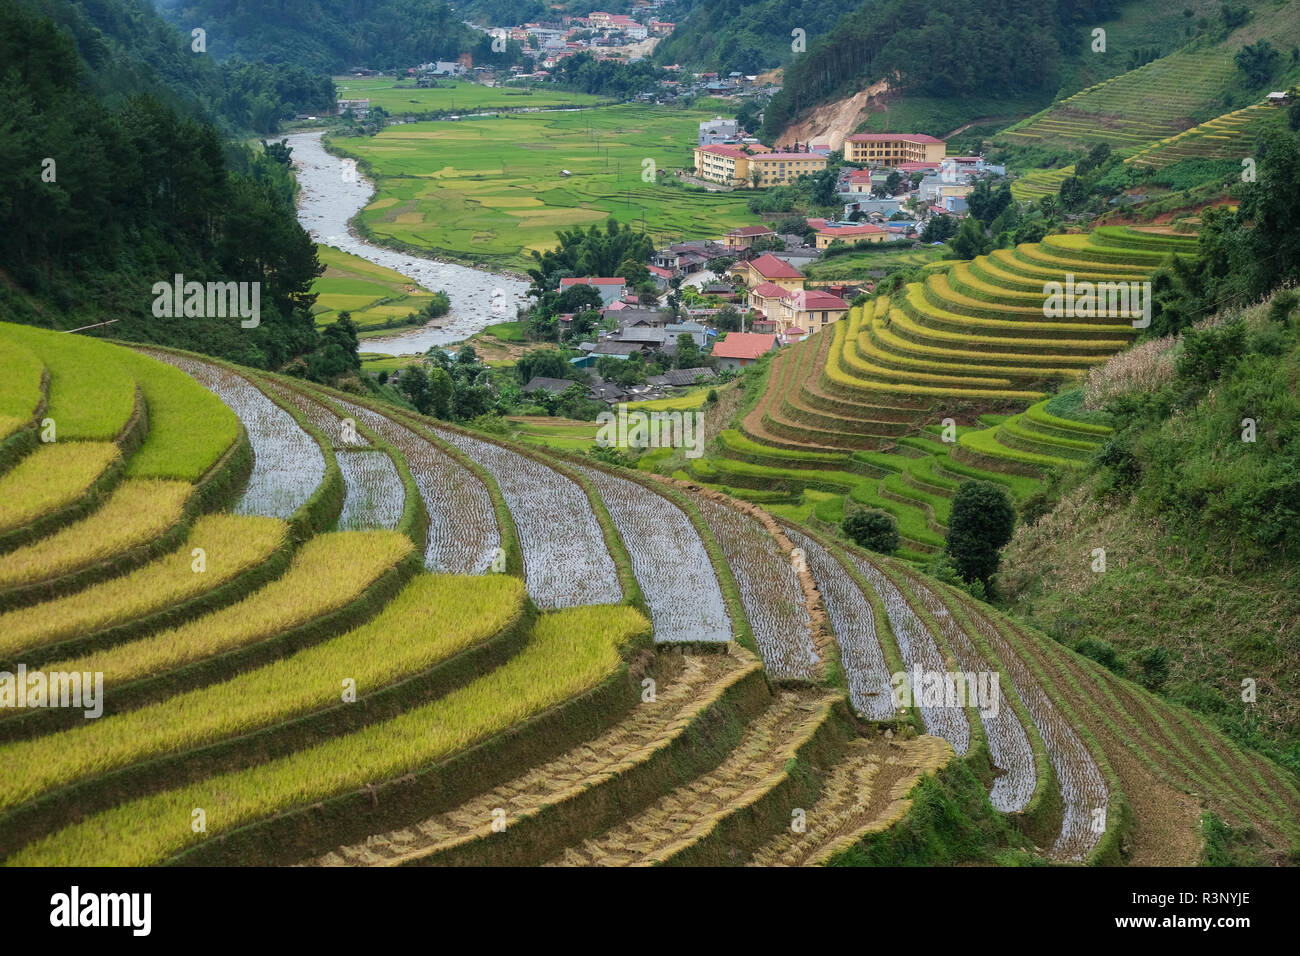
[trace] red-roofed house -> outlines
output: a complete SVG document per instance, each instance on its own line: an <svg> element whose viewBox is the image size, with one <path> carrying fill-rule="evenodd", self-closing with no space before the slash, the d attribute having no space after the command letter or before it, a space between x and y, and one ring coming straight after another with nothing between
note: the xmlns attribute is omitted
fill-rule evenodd
<svg viewBox="0 0 1300 956"><path fill-rule="evenodd" d="M764 323L755 322L754 328L786 334L794 327L805 333L816 333L845 315L849 307L845 300L827 291L814 289L784 289L772 283L764 283L748 290L749 304L752 310L762 314Z"/></svg>
<svg viewBox="0 0 1300 956"><path fill-rule="evenodd" d="M778 343L776 334L729 332L723 340L715 343L711 355L718 360L719 367L732 369L745 367L756 361L764 354L777 348Z"/></svg>
<svg viewBox="0 0 1300 956"><path fill-rule="evenodd" d="M946 153L946 146L943 141L925 134L873 133L849 135L844 142L845 161L878 165L895 165L899 163L936 163L941 161Z"/></svg>
<svg viewBox="0 0 1300 956"><path fill-rule="evenodd" d="M790 292L780 300L779 312L774 316L771 312L768 317L775 317L783 330L783 334L789 335L796 330L813 334L820 332L827 326L843 318L849 309L849 304L841 298L823 290L810 289Z"/></svg>
<svg viewBox="0 0 1300 956"><path fill-rule="evenodd" d="M607 306L623 298L626 294L626 280L622 277L572 277L560 279L559 290L562 294L566 289L578 285L589 285L595 288L601 296L603 305Z"/></svg>
<svg viewBox="0 0 1300 956"><path fill-rule="evenodd" d="M767 226L756 225L736 228L725 234L724 239L725 245L728 250L741 250L750 248L755 239L762 237L775 237L775 232Z"/></svg>
<svg viewBox="0 0 1300 956"><path fill-rule="evenodd" d="M739 261L732 266L730 272L733 277L739 276L747 287L753 288L766 283L771 283L785 289L803 289L806 279L799 270L783 260L770 253L766 253L750 261Z"/></svg>

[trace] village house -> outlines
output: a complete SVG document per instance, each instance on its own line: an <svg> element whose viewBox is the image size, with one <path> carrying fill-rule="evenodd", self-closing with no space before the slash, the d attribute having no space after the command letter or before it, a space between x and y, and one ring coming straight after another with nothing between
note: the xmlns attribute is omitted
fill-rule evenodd
<svg viewBox="0 0 1300 956"><path fill-rule="evenodd" d="M728 232L724 236L725 247L729 250L742 250L749 249L757 238L772 238L776 235L772 229L761 225L739 227Z"/></svg>
<svg viewBox="0 0 1300 956"><path fill-rule="evenodd" d="M712 368L706 367L684 369L674 369L668 370L661 375L650 376L646 379L648 385L659 387L683 387L690 386L702 381L712 381L716 379L716 374Z"/></svg>
<svg viewBox="0 0 1300 956"><path fill-rule="evenodd" d="M539 392L545 392L554 395L559 395L575 384L574 380L566 379L558 379L539 376L535 376L520 390L524 394L529 395Z"/></svg>
<svg viewBox="0 0 1300 956"><path fill-rule="evenodd" d="M889 237L886 229L872 224L856 224L834 223L821 219L809 219L807 224L815 230L815 244L818 249L824 250L837 240L850 245L861 241L878 242L886 241Z"/></svg>
<svg viewBox="0 0 1300 956"><path fill-rule="evenodd" d="M761 356L778 348L778 340L775 334L731 332L721 341L715 343L711 353L721 368L728 369L743 368L756 362Z"/></svg>
<svg viewBox="0 0 1300 956"><path fill-rule="evenodd" d="M799 270L770 253L766 253L752 260L736 262L729 272L735 278L740 278L746 286L752 289L765 283L770 283L785 289L803 289L806 279Z"/></svg>
<svg viewBox="0 0 1300 956"><path fill-rule="evenodd" d="M739 135L738 121L731 119L725 119L721 117L716 117L712 120L699 122L697 145L711 145L736 140Z"/></svg>
<svg viewBox="0 0 1300 956"><path fill-rule="evenodd" d="M606 307L626 296L626 280L622 277L570 277L560 279L559 290L562 294L566 289L578 285L590 285L600 294L603 303Z"/></svg>
<svg viewBox="0 0 1300 956"><path fill-rule="evenodd" d="M946 155L946 146L943 141L925 134L861 133L847 136L844 143L845 160L852 163L874 165L890 165L910 162L939 163Z"/></svg>

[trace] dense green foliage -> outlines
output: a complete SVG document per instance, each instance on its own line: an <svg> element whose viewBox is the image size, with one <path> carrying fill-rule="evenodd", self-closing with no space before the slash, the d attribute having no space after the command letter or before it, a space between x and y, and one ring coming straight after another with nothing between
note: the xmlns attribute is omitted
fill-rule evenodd
<svg viewBox="0 0 1300 956"><path fill-rule="evenodd" d="M1173 382L1150 394L1120 397L1108 406L1119 426L1101 456L1106 488L1113 493L1134 495L1143 509L1161 516L1182 540L1198 543L1211 565L1250 566L1295 558L1300 552L1300 407L1294 384L1300 371L1295 294L1279 293L1268 313L1184 333Z"/></svg>
<svg viewBox="0 0 1300 956"><path fill-rule="evenodd" d="M847 94L885 77L896 90L947 98L978 95L992 88L1007 96L1031 92L1047 93L1057 88L1063 48L1073 48L1085 24L1107 19L1118 6L1113 0L1078 0L1044 3L1027 0L995 0L977 5L955 0L918 4L897 0L861 4L787 65L783 88L766 110L764 129L771 136L781 131L797 114L833 96ZM795 22L784 16L780 23Z"/></svg>
<svg viewBox="0 0 1300 956"><path fill-rule="evenodd" d="M848 512L841 525L843 532L858 545L873 551L886 554L893 554L898 548L900 540L896 518L891 514L882 510L873 508L859 508Z"/></svg>
<svg viewBox="0 0 1300 956"><path fill-rule="evenodd" d="M973 480L962 484L953 496L946 549L958 571L966 581L981 581L987 586L989 579L997 570L1000 560L1000 549L1010 541L1014 528L1016 515L1013 501L1005 489L990 482Z"/></svg>
<svg viewBox="0 0 1300 956"><path fill-rule="evenodd" d="M213 116L233 131L249 129L262 133L276 133L280 121L302 111L329 108L335 96L329 75L282 62L250 63L236 60L220 63L196 48L188 25L181 33L169 28L145 0L99 0L93 3L74 3L69 0L19 0L0 16L21 17L17 7L49 20L69 39L83 67L80 82L111 106L118 107L134 95L151 94L187 117ZM7 67L37 53L33 50L5 60ZM6 29L7 38L23 37L28 28Z"/></svg>
<svg viewBox="0 0 1300 956"><path fill-rule="evenodd" d="M320 270L314 245L296 221L287 150L224 147L219 132L188 109L185 113L167 104L168 87L136 93L136 62L104 38L77 37L49 20L10 5L0 10L0 62L7 64L1 87L8 107L0 132L0 265L10 281L0 292L0 301L17 320L67 329L116 319L107 334L136 341L182 346L261 367L278 366L316 346L308 288ZM241 317L209 318L155 316L156 283L171 284L177 274L186 281L260 283L260 321L256 328L240 328ZM115 91L100 99L95 90L106 87Z"/></svg>
<svg viewBox="0 0 1300 956"><path fill-rule="evenodd" d="M1254 154L1257 162L1255 181L1240 184L1241 200L1236 212L1223 208L1206 209L1200 220L1198 258L1191 263L1174 262L1152 276L1154 307L1151 333L1161 335L1177 332L1223 308L1240 308L1279 287L1300 281L1300 211L1293 200L1300 190L1300 136L1292 132L1272 130L1265 132Z"/></svg>
<svg viewBox="0 0 1300 956"><path fill-rule="evenodd" d="M840 17L858 7L863 0L740 0L730 3L718 3L707 0L695 0L689 6L689 15L679 18L677 29L656 49L656 60L663 64L679 63L685 66L725 73L736 71L750 75L785 62L796 55L792 33L795 28L803 30L806 44L810 45L833 28Z"/></svg>
<svg viewBox="0 0 1300 956"><path fill-rule="evenodd" d="M283 0L277 4L246 3L241 0L162 0L159 4L168 20L187 32L196 25L207 30L210 52L220 59L235 55L251 60L302 65L317 73L339 73L354 66L389 69L437 59L450 60L465 52L473 54L475 65L509 65L523 58L519 44L512 42L504 53L493 52L491 36L463 25L461 16L445 3L426 0L379 0L363 4L350 0Z"/></svg>

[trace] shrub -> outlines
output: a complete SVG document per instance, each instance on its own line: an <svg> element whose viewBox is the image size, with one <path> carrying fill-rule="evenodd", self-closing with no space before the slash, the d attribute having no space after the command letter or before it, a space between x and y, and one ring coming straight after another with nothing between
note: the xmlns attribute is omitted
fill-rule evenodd
<svg viewBox="0 0 1300 956"><path fill-rule="evenodd" d="M1122 676L1125 671L1114 647L1105 641L1090 637L1085 637L1076 644L1074 650L1081 655L1098 663L1115 673Z"/></svg>
<svg viewBox="0 0 1300 956"><path fill-rule="evenodd" d="M868 508L853 510L845 517L841 527L845 534L861 547L884 554L893 554L898 548L900 541L897 522L894 516L880 509Z"/></svg>
<svg viewBox="0 0 1300 956"><path fill-rule="evenodd" d="M1010 494L1000 486L984 481L970 481L960 487L953 498L946 549L962 577L968 581L982 581L987 588L990 577L997 571L1000 561L1000 549L1010 541L1015 523L1015 510Z"/></svg>

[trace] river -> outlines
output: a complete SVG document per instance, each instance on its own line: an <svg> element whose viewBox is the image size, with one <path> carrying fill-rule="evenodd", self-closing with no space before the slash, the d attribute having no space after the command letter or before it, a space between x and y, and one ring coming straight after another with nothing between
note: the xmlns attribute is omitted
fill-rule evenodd
<svg viewBox="0 0 1300 956"><path fill-rule="evenodd" d="M451 303L450 313L437 321L439 325L416 328L391 336L362 338L361 351L393 355L424 354L429 348L461 341L492 323L514 320L517 306L525 304L528 282L496 273L377 246L348 232L348 221L371 201L376 190L351 164L327 153L321 144L322 132L287 135L300 188L298 220L315 241L332 246L403 274L428 290L447 292Z"/></svg>

